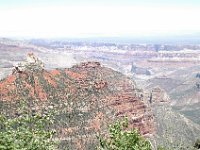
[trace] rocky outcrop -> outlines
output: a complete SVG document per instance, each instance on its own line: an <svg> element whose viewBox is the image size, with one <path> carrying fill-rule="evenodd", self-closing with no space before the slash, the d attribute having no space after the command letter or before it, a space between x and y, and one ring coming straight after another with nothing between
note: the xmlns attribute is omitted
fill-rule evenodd
<svg viewBox="0 0 200 150"><path fill-rule="evenodd" d="M129 120L129 128L135 128L139 129L139 130L142 135L146 135L146 136L155 132L154 123L154 118L152 114L151 112L150 114L150 108L147 107L142 101L138 101L138 98L133 96L123 95L119 95L112 98L110 103L109 104L116 112L115 116L118 117L128 116Z"/></svg>
<svg viewBox="0 0 200 150"><path fill-rule="evenodd" d="M14 111L17 103L19 100L24 99L30 102L31 109L35 110L42 109L55 109L58 113L55 128L57 129L58 133L57 137L63 141L61 145L67 145L71 149L94 149L97 142L96 137L97 132L106 132L108 125L125 116L128 116L129 120L129 128L137 128L143 136L149 136L155 133L154 121L154 117L150 109L138 95L135 84L133 81L122 74L106 67L102 67L100 63L94 62L83 63L66 69L57 69L50 71L46 71L38 60L31 54L25 64L23 69L19 68L19 70L14 71L13 74L0 82L0 101L2 104L1 111L9 111L8 106Z"/></svg>
<svg viewBox="0 0 200 150"><path fill-rule="evenodd" d="M28 55L26 61L24 62L19 63L13 67L13 74L17 73L21 73L27 71L34 71L34 72L43 70L44 68L44 64L32 53L28 53Z"/></svg>
<svg viewBox="0 0 200 150"><path fill-rule="evenodd" d="M86 68L96 68L101 66L99 62L85 62L78 65L73 66L77 68L83 68L81 69Z"/></svg>
<svg viewBox="0 0 200 150"><path fill-rule="evenodd" d="M138 75L151 75L151 72L146 68L137 67L136 65L132 64L131 69L131 73Z"/></svg>
<svg viewBox="0 0 200 150"><path fill-rule="evenodd" d="M169 95L164 91L166 90L164 90L157 86L158 87L154 87L151 91L149 95L149 102L152 104L169 103L170 103L170 100Z"/></svg>

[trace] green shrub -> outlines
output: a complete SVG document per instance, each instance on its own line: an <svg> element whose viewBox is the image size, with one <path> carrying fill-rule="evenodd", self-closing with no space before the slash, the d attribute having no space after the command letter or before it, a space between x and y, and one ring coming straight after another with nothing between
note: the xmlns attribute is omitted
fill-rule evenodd
<svg viewBox="0 0 200 150"><path fill-rule="evenodd" d="M100 146L96 149L101 150L150 150L152 149L151 146L150 142L141 137L138 131L136 130L127 131L125 130L128 126L128 120L126 117L125 120L121 122L119 122L119 121L109 127L109 135L107 136L102 137L101 134L99 137L98 135Z"/></svg>
<svg viewBox="0 0 200 150"><path fill-rule="evenodd" d="M56 148L56 144L53 140L53 136L56 132L52 130L50 130L50 126L53 122L53 116L49 113L45 114L47 115L37 113L33 114L26 110L28 110L29 109L24 109L22 108L21 112L19 112L17 116L6 116L2 114L0 114L0 150L55 150Z"/></svg>

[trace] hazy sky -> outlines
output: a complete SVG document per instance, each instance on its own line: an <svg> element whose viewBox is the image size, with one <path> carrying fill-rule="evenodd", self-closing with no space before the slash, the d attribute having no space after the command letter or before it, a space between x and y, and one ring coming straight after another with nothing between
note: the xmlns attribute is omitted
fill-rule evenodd
<svg viewBox="0 0 200 150"><path fill-rule="evenodd" d="M0 36L3 37L9 36L14 37L30 37L39 38L43 37L47 38L60 37L79 37L102 36L132 36L155 35L163 35L185 33L194 33L200 31L200 0L132 0L82 0L0 0Z"/></svg>

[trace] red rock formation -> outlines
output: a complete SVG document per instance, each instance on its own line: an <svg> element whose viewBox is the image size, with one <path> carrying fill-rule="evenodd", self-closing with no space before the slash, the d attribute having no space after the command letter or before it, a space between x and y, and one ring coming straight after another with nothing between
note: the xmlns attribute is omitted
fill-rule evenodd
<svg viewBox="0 0 200 150"><path fill-rule="evenodd" d="M16 77L17 76L11 75L9 76L4 80L1 82L0 83L0 96L1 100L4 100L2 101L6 100L10 101L11 100L14 98L15 98L16 94L15 96L16 93L12 94L11 91L15 91L16 89L15 83Z"/></svg>
<svg viewBox="0 0 200 150"><path fill-rule="evenodd" d="M101 66L99 62L85 62L83 63L82 63L79 65L74 66L77 68L96 68Z"/></svg>
<svg viewBox="0 0 200 150"><path fill-rule="evenodd" d="M113 108L115 109L116 113L115 115L118 117L123 117L127 115L129 119L129 128L135 128L139 129L140 133L143 135L154 133L155 130L154 125L154 118L151 112L147 107L143 101L139 101L137 97L129 95L119 95L121 96L116 96L111 98L110 100L111 100L109 104Z"/></svg>
<svg viewBox="0 0 200 150"><path fill-rule="evenodd" d="M98 82L94 82L96 90L97 89L103 89L104 88L109 84L105 81L101 80Z"/></svg>
<svg viewBox="0 0 200 150"><path fill-rule="evenodd" d="M41 107L44 105L49 105L44 108L50 108L50 106L59 111L62 117L60 121L64 122L58 126L59 133L58 138L69 142L74 141L70 144L74 145L73 149L76 149L78 145L83 149L88 149L89 145L94 145L96 142L95 134L99 131L106 131L109 124L124 116L128 116L130 125L129 128L136 128L140 131L142 135L146 135L153 134L155 129L154 126L154 118L150 109L138 96L135 83L120 73L107 68L103 67L97 62L91 62L78 65L68 69L57 69L49 72L44 70L36 70L32 69L23 71L23 73L17 72L0 82L0 101L16 101L22 99L28 99L33 101L40 100L40 101L36 107Z"/></svg>

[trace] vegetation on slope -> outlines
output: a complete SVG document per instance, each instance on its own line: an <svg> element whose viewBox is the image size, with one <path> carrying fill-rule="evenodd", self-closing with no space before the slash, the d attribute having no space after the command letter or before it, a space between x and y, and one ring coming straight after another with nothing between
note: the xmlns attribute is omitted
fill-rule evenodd
<svg viewBox="0 0 200 150"><path fill-rule="evenodd" d="M3 150L54 150L58 149L58 143L55 142L55 133L60 131L58 130L55 131L52 125L58 124L58 122L54 122L54 117L56 116L49 112L47 113L36 112L30 111L30 109L27 102L22 101L18 110L15 116L11 116L0 113L0 149ZM138 130L133 129L128 131L128 118L126 118L122 121L118 121L109 127L109 132L102 133L98 135L99 145L98 150L151 150L152 148L150 142L146 140L139 134ZM190 147L185 148L178 146L172 149L188 149L192 150L200 148L200 141L199 139L194 143L194 148ZM169 150L159 146L156 150ZM66 149L66 144L65 146L60 149ZM90 148L95 150L95 147Z"/></svg>
<svg viewBox="0 0 200 150"><path fill-rule="evenodd" d="M53 125L57 132L55 138L61 141L58 148L62 149L66 147L73 150L79 149L92 150L98 145L98 139L95 138L98 131L106 131L109 124L114 122L117 119L122 117L126 114L128 115L130 128L137 128L142 135L154 133L154 118L150 110L141 99L134 82L122 74L111 69L102 66L97 62L89 62L87 63L82 63L67 69L57 69L50 71L39 69L32 65L24 70L15 72L5 79L0 82L0 108L1 112L5 112L13 115L18 107L17 104L20 99L25 99L29 105L30 111L42 111L55 110L56 114L55 119L57 123Z"/></svg>
<svg viewBox="0 0 200 150"><path fill-rule="evenodd" d="M141 136L137 130L133 129L130 131L126 131L126 129L128 126L128 118L125 118L124 121L120 122L118 121L113 125L110 126L109 131L109 135L104 136L99 136L100 145L98 149L99 150L150 150L152 149L151 146L150 142L146 140L142 137Z"/></svg>
<svg viewBox="0 0 200 150"><path fill-rule="evenodd" d="M53 124L53 115L50 113L45 114L35 113L30 112L28 108L24 104L18 111L18 112L16 116L7 116L1 113L0 116L0 149L3 150L56 150L57 148L55 141L53 140L53 136L56 132L49 127Z"/></svg>

